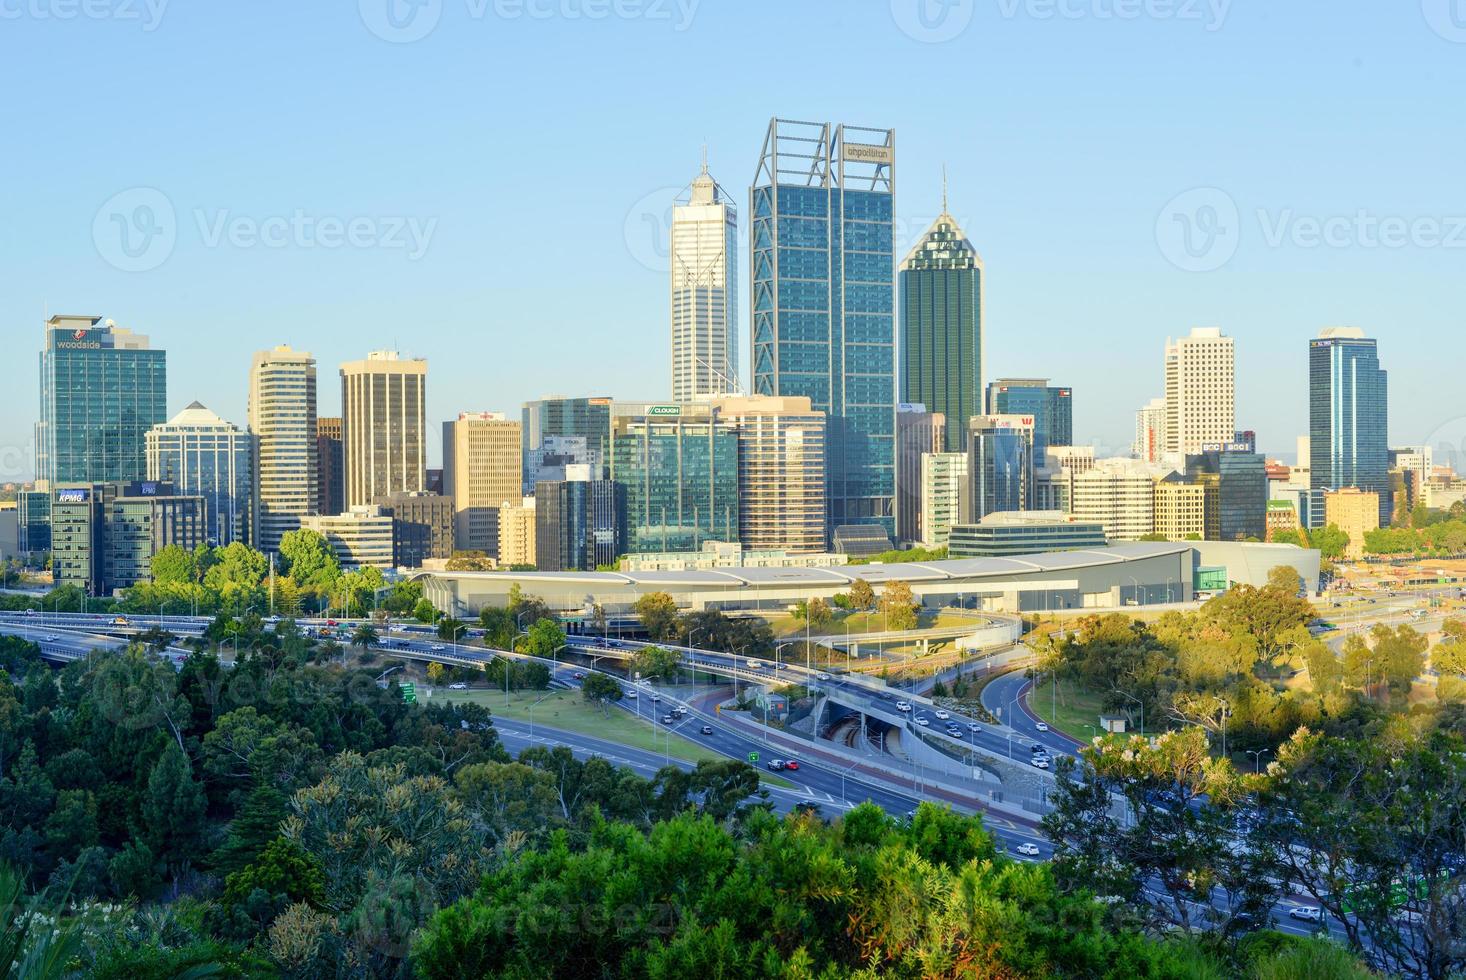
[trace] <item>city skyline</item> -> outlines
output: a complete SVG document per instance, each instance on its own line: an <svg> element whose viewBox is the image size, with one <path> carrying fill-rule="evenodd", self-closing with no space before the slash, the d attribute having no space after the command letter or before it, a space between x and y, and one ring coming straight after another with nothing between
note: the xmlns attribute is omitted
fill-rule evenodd
<svg viewBox="0 0 1466 980"><path fill-rule="evenodd" d="M0 244L11 285L0 298L0 318L19 339L49 310L99 310L175 352L168 416L198 398L233 423L242 421L244 392L181 383L283 341L334 365L375 347L407 346L439 363L427 415L511 408L548 391L596 391L623 398L657 397L671 372L665 340L667 210L707 146L710 165L743 213L762 128L773 113L895 126L902 140L897 252L903 252L940 211L942 163L949 169L951 208L989 266L987 376L1051 375L1073 385L1086 410L1075 439L1117 447L1129 445L1135 407L1156 391L1134 352L1197 325L1219 325L1239 342L1239 414L1282 419L1287 431L1259 426L1267 453L1284 454L1307 423L1306 391L1294 390L1300 340L1329 325L1357 325L1392 350L1418 349L1458 331L1448 286L1461 252L1443 246L1307 245L1301 223L1365 215L1367 222L1460 214L1459 190L1433 162L1462 156L1459 92L1466 63L1409 3L1394 9L1327 9L1328 44L1316 45L1319 3L1263 11L1237 6L1219 31L1189 22L1005 19L981 10L962 33L939 45L908 36L885 3L868 10L816 3L779 11L781 31L756 33L774 69L747 79L735 53L758 19L703 4L690 27L612 19L554 35L535 21L444 25L417 44L392 45L369 33L353 11L298 11L289 42L246 11L170 12L152 34L117 24L13 22L14 54L0 70L15 85L43 70L46 37L65 38L74 70L59 73L44 98L17 108L17 127L57 146L83 133L109 153L68 155L63 167L8 160L11 226L28 230ZM447 106L425 92L485 88L524 72L552 86L541 65L553 39L595 72L614 61L626 87L651 92L670 66L697 65L699 82L665 100L612 108L611 93L586 89L563 101L561 124L603 147L593 180L579 179L558 143L528 139L536 122L525 106ZM344 52L331 86L315 64L298 65L294 89L315 92L265 119L247 109L260 90L244 76L211 84L208 102L140 108L111 96L100 67L119 55L137 65L136 85L185 90L220 31L249 59L274 43ZM820 35L899 77L917 77L932 57L964 64L974 90L1003 90L965 127L871 77L852 79L848 91L822 96L823 60L793 58L794 38ZM1157 243L1157 222L1178 194L1218 188L1246 223L1236 255L1214 271L1179 270ZM113 197L138 188L160 191L176 216L177 238L166 261L145 271L123 271L98 252L93 225ZM373 220L385 238L389 217L437 224L426 253L414 261L407 229L402 249L251 245L241 222L292 216ZM1396 358L1393 434L1417 444L1463 415L1424 364ZM9 480L31 476L32 434L12 406L35 404L35 377L18 375L0 429ZM586 263L583 288L553 291L546 259L571 228ZM383 141L364 125L327 148L315 136L327 112L391 120L399 134ZM577 353L549 378L495 367L529 362L547 330ZM399 64L412 83L388 90L372 80L377 57ZM1153 57L1143 79L1105 70L1142 47ZM247 189L210 164L228 158L255 175ZM426 152L442 170L432 183L406 181ZM229 127L180 125L205 105ZM480 175L484 149L495 151L495 180ZM1419 153L1422 118L1432 118L1430 152ZM296 150L266 155L267 133ZM332 390L322 392L322 413L339 413ZM736 95L711 79L740 78ZM1247 53L1248 78L1229 70ZM1346 113L1348 127L1318 125ZM1287 84L1289 105L1269 96Z"/></svg>

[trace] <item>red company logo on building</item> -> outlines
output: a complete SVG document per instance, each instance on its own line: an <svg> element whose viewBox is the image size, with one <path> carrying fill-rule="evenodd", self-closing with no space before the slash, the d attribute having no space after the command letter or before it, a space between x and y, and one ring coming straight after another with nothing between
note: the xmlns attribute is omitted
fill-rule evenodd
<svg viewBox="0 0 1466 980"><path fill-rule="evenodd" d="M87 329L77 329L72 334L73 340L82 340L86 338L87 334Z"/></svg>

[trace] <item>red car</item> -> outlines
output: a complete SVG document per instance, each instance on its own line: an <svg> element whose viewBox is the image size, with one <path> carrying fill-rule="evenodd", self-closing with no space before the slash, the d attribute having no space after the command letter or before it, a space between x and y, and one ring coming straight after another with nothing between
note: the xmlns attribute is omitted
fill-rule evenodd
<svg viewBox="0 0 1466 980"><path fill-rule="evenodd" d="M784 769L792 771L796 771L800 768L798 762L793 760L787 760Z"/></svg>

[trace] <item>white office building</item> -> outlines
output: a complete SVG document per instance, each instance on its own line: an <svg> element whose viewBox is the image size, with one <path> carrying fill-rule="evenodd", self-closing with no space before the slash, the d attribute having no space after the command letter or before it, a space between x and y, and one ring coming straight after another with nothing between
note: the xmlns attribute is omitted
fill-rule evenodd
<svg viewBox="0 0 1466 980"><path fill-rule="evenodd" d="M394 565L393 517L385 515L378 506L352 507L344 514L307 516L301 520L301 527L319 533L332 548L341 566L348 569L367 567L391 569Z"/></svg>
<svg viewBox="0 0 1466 980"><path fill-rule="evenodd" d="M951 526L962 521L962 506L966 496L968 458L966 453L923 453L921 459L921 485L920 540L923 547L934 548L946 546L949 541Z"/></svg>
<svg viewBox="0 0 1466 980"><path fill-rule="evenodd" d="M737 237L737 213L725 191L709 175L705 160L702 171L692 184L686 198L674 205L670 235L672 400L679 403L738 391L736 271Z"/></svg>
<svg viewBox="0 0 1466 980"><path fill-rule="evenodd" d="M254 533L255 547L266 552L277 552L282 535L299 527L302 518L316 511L318 499L317 392L316 364L312 355L283 345L255 354L251 366L247 413L248 427L256 440L254 494L259 522Z"/></svg>
<svg viewBox="0 0 1466 980"><path fill-rule="evenodd" d="M1235 378L1235 340L1223 335L1219 328L1194 328L1189 336L1167 342L1165 354L1165 440L1166 452L1183 456L1199 454L1205 445L1232 443L1236 438Z"/></svg>

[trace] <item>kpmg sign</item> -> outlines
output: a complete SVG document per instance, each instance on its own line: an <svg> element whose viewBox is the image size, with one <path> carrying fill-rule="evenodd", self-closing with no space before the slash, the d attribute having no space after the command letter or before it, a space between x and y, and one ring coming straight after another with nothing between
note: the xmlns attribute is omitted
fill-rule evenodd
<svg viewBox="0 0 1466 980"><path fill-rule="evenodd" d="M59 489L56 493L56 503L84 503L90 500L90 493L89 489L83 488L71 488L67 489Z"/></svg>

